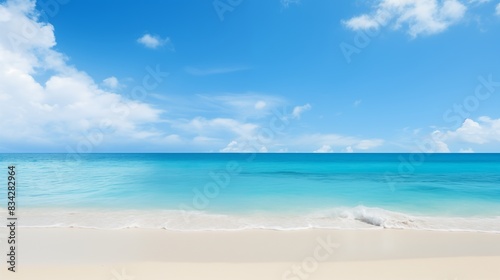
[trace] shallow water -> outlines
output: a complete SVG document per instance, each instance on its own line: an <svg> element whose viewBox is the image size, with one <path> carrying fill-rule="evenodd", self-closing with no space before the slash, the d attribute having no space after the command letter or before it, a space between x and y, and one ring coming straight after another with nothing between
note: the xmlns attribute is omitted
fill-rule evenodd
<svg viewBox="0 0 500 280"><path fill-rule="evenodd" d="M500 231L500 154L179 154L0 154L0 167L5 168L5 182L7 182L7 166L16 164L18 186L17 191L18 214L23 226L62 226L109 228L141 227L183 230L263 228L282 229L319 228L409 228L447 230ZM6 188L0 188L0 204L7 205Z"/></svg>

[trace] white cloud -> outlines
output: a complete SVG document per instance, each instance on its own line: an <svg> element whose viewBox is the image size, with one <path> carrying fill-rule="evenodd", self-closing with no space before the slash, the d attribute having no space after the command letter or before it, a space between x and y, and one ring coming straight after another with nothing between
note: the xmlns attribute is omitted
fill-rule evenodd
<svg viewBox="0 0 500 280"><path fill-rule="evenodd" d="M443 134L439 131L434 131L431 135L430 140L431 148L425 152L428 152L448 153L450 152L450 150L448 145L444 140Z"/></svg>
<svg viewBox="0 0 500 280"><path fill-rule="evenodd" d="M281 5L286 8L288 8L290 5L295 4L299 4L300 2L300 0L281 0Z"/></svg>
<svg viewBox="0 0 500 280"><path fill-rule="evenodd" d="M497 151L500 140L500 119L492 119L489 117L484 116L479 118L476 120L470 119L466 119L459 128L452 130L436 130L426 137L425 137L418 142L419 150L423 152L450 152L451 150L460 152L489 151ZM467 145L469 148L462 148Z"/></svg>
<svg viewBox="0 0 500 280"><path fill-rule="evenodd" d="M221 152L254 152L281 151L285 146L288 150L306 152L332 152L334 148L342 149L349 146L358 151L368 151L380 147L385 142L380 139L362 139L354 137L331 134L291 135L282 131L277 131L272 129L276 123L268 121L276 116L270 116L270 117L259 121L253 122L238 120L231 118L214 118L210 119L201 117L197 117L191 120L177 121L172 121L172 127L183 131L183 134L190 134L199 139L209 139L205 141L199 141L195 144L205 144ZM293 126L293 119L289 119L287 124Z"/></svg>
<svg viewBox="0 0 500 280"><path fill-rule="evenodd" d="M356 30L374 29L378 29L381 25L385 25L386 24L385 20L375 18L375 17L368 15L365 14L363 15L352 18L349 20L344 22L345 25L351 29Z"/></svg>
<svg viewBox="0 0 500 280"><path fill-rule="evenodd" d="M219 145L222 140L222 139L217 138L213 137L201 136L194 136L192 140L192 144L203 147L207 147L217 145Z"/></svg>
<svg viewBox="0 0 500 280"><path fill-rule="evenodd" d="M256 102L254 107L256 108L254 109L260 110L265 108L266 106L266 102L265 102L261 100L260 100Z"/></svg>
<svg viewBox="0 0 500 280"><path fill-rule="evenodd" d="M219 118L209 119L202 117L197 117L193 119L188 121L179 121L172 126L183 130L187 133L203 136L212 137L217 137L228 136L239 137L243 138L248 139L252 138L255 134L259 126L255 124L251 123L247 123L241 122L237 120L229 118Z"/></svg>
<svg viewBox="0 0 500 280"><path fill-rule="evenodd" d="M245 67L230 67L212 68L208 68L204 69L190 66L188 66L184 68L185 72L191 75L198 76L204 76L222 74L237 72L247 70L249 69Z"/></svg>
<svg viewBox="0 0 500 280"><path fill-rule="evenodd" d="M493 119L486 117L480 117L477 122L471 119L467 119L463 122L462 126L454 131L447 131L443 136L445 140L452 141L460 141L468 143L479 144L485 144L495 142L500 142L500 119Z"/></svg>
<svg viewBox="0 0 500 280"><path fill-rule="evenodd" d="M170 134L172 135L165 136L163 139L164 143L169 144L178 144L182 143L182 140L180 136L176 134Z"/></svg>
<svg viewBox="0 0 500 280"><path fill-rule="evenodd" d="M259 94L225 95L205 97L203 106L189 109L187 105L175 112L178 118L162 119L163 111L143 102L114 93L113 89L120 88L120 82L114 75L102 81L96 81L86 73L69 64L65 55L55 50L56 42L53 26L35 19L35 3L27 0L10 0L0 4L0 112L0 148L14 150L21 147L46 151L46 147L62 152L69 146L76 150L81 143L93 142L93 148L102 144L101 150L108 151L117 147L135 150L172 147L189 151L197 150L250 151L278 151L284 148L294 151L310 151L326 145L332 148L351 146L357 149L372 149L384 142L376 139L361 139L333 134L306 136L291 135L283 132L306 111L312 109L310 104L294 107L292 113L283 109L286 101L279 97ZM265 135L271 129L285 124L284 131L271 131L272 135ZM167 101L174 100L172 96L168 95ZM178 108L180 103L173 102Z"/></svg>
<svg viewBox="0 0 500 280"><path fill-rule="evenodd" d="M500 3L498 3L496 7L496 15L500 16Z"/></svg>
<svg viewBox="0 0 500 280"><path fill-rule="evenodd" d="M197 117L187 120L170 120L172 128L182 131L181 135L190 135L197 140L186 144L192 144L196 146L203 146L212 150L217 150L221 152L265 152L270 151L277 152L285 150L308 152L332 152L334 148L342 149L349 146L359 151L368 151L380 147L385 142L380 139L362 139L354 137L331 134L293 135L284 132L287 126L293 126L294 119L287 119L285 127L281 127L282 123L271 121L269 120L277 120L275 115L272 115L267 118L250 121L239 120L232 118L213 118Z"/></svg>
<svg viewBox="0 0 500 280"><path fill-rule="evenodd" d="M349 146L347 147L343 150L345 153L353 153L354 151L352 147L351 146Z"/></svg>
<svg viewBox="0 0 500 280"><path fill-rule="evenodd" d="M293 117L297 119L299 119L304 112L310 110L312 108L310 104L304 104L306 105L298 106L294 107L292 114Z"/></svg>
<svg viewBox="0 0 500 280"><path fill-rule="evenodd" d="M246 141L237 141L233 140L224 148L220 150L220 152L231 153L255 152L265 153L268 152L268 148L264 145L260 144L254 145L256 144L250 145L250 143Z"/></svg>
<svg viewBox="0 0 500 280"><path fill-rule="evenodd" d="M420 129L411 131L411 146L408 147L409 151L413 152L426 153L449 153L450 149L445 141L444 134L441 130L435 130L429 134L425 135L420 135Z"/></svg>
<svg viewBox="0 0 500 280"><path fill-rule="evenodd" d="M330 145L323 145L322 147L315 151L313 152L316 153L332 153L333 151L333 150Z"/></svg>
<svg viewBox="0 0 500 280"><path fill-rule="evenodd" d="M115 89L119 88L120 84L117 78L113 76L108 78L107 78L103 80L103 85L108 88L111 89Z"/></svg>
<svg viewBox="0 0 500 280"><path fill-rule="evenodd" d="M242 120L257 119L267 117L275 110L281 110L281 108L285 107L285 100L279 97L255 93L248 93L244 94L227 94L214 96L212 95L197 95L200 99L199 106L204 108L205 111L209 109L214 113L220 116L226 115L230 117ZM196 102L191 99L190 103L198 103Z"/></svg>
<svg viewBox="0 0 500 280"><path fill-rule="evenodd" d="M395 29L407 29L407 31L412 37L416 37L420 35L441 33L449 27L457 23L464 17L467 7L457 0L379 0L375 6L375 10L370 13L357 16L343 22L346 27L353 30L379 29L384 26L390 26Z"/></svg>
<svg viewBox="0 0 500 280"><path fill-rule="evenodd" d="M231 141L226 147L220 150L220 152L243 152L245 151L241 151L237 141Z"/></svg>
<svg viewBox="0 0 500 280"><path fill-rule="evenodd" d="M361 140L354 145L355 148L361 150L367 150L372 149L378 147L382 145L384 141L380 139L370 139L368 140Z"/></svg>
<svg viewBox="0 0 500 280"><path fill-rule="evenodd" d="M108 143L113 142L137 140L147 137L157 137L159 132L144 128L144 124L159 122L161 111L141 102L128 99L99 87L87 74L67 64L65 56L53 49L56 44L53 25L39 21L36 17L34 1L22 0L12 0L0 3L0 19L2 27L0 32L0 114L3 116L0 121L0 129L3 133L0 139L0 144L30 147L39 145L64 148L67 143L73 143L93 138L95 143L104 141ZM36 81L35 75L51 73L45 82ZM105 140L101 139L103 135L97 132L106 132Z"/></svg>
<svg viewBox="0 0 500 280"><path fill-rule="evenodd" d="M167 38L162 38L158 36L149 34L146 33L146 34L141 37L137 39L137 42L141 44L147 48L154 49L156 49L160 47L165 46L171 50L173 51L174 49L173 43L172 43L170 38L166 37Z"/></svg>
<svg viewBox="0 0 500 280"><path fill-rule="evenodd" d="M358 107L362 102L362 100L356 100L353 104L354 107Z"/></svg>
<svg viewBox="0 0 500 280"><path fill-rule="evenodd" d="M463 148L458 151L461 153L474 153L474 150L471 148L469 148L465 149Z"/></svg>
<svg viewBox="0 0 500 280"><path fill-rule="evenodd" d="M467 0L468 3L473 4L482 4L491 2L491 0Z"/></svg>
<svg viewBox="0 0 500 280"><path fill-rule="evenodd" d="M296 139L290 139L289 145L296 147L297 150L307 151L307 147L316 146L320 145L321 147L328 146L332 149L336 147L340 148L347 147L353 147L359 150L367 151L375 148L379 147L384 144L384 140L380 139L360 139L356 137L347 136L335 134L313 134L307 135L300 136Z"/></svg>

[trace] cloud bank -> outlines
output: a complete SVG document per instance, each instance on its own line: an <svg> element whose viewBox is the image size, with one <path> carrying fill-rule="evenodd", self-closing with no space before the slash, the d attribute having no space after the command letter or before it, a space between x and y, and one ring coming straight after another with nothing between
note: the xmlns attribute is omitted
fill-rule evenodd
<svg viewBox="0 0 500 280"><path fill-rule="evenodd" d="M450 27L460 22L464 17L468 8L467 5L457 0L380 0L376 1L371 12L359 15L343 21L344 26L352 30L377 30L383 27L389 27L396 30L405 30L410 36L415 37L422 35L428 35L440 33L446 30Z"/></svg>
<svg viewBox="0 0 500 280"><path fill-rule="evenodd" d="M107 135L110 142L117 141L140 139L156 133L144 126L149 123L160 121L161 111L147 104L129 99L110 91L117 83L113 78L105 80L108 89L101 88L89 75L68 64L65 55L55 50L56 42L53 25L39 21L34 1L6 1L0 5L0 20L2 28L0 32L0 110L1 114L0 127L2 144L13 147L25 144L31 146L61 147L81 140L90 135L95 135L96 131L103 131L100 136ZM41 82L34 77L41 73L54 73Z"/></svg>

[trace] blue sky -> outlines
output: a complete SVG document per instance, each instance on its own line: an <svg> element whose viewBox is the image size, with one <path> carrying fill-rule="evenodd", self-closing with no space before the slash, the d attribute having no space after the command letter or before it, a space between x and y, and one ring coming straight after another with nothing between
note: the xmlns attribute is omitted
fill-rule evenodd
<svg viewBox="0 0 500 280"><path fill-rule="evenodd" d="M500 34L500 2L491 0L461 0L287 1L282 0L258 1L235 0L205 1L111 1L50 0L37 3L26 0L0 1L0 152L251 152L498 152L500 147Z"/></svg>

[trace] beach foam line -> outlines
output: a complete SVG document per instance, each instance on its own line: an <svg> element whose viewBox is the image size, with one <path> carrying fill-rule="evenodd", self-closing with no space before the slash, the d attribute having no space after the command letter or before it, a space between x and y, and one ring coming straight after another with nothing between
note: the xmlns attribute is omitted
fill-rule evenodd
<svg viewBox="0 0 500 280"><path fill-rule="evenodd" d="M29 209L25 208L18 213L20 227L40 227L114 229L136 228L159 229L182 231L233 230L259 229L280 230L323 229L360 229L365 230L388 229L401 229L485 232L500 233L500 216L486 217L449 217L417 216L376 208L359 206L351 208L342 207L320 210L304 214L265 212L240 214L212 213L198 211L166 210L153 209L149 210L76 209ZM0 216L5 216L6 212L0 212Z"/></svg>

